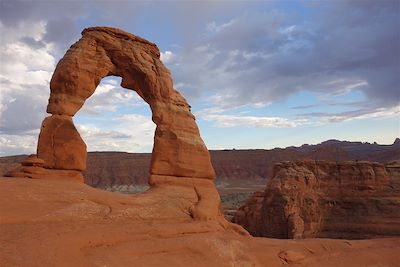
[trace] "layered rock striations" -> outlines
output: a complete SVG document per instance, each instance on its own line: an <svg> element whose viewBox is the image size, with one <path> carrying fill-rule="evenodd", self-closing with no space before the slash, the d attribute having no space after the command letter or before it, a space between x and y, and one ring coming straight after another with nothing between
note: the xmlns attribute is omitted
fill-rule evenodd
<svg viewBox="0 0 400 267"><path fill-rule="evenodd" d="M360 160L375 161L383 163L391 162L400 158L400 142L396 142L391 145L382 145L357 142L337 141L331 140L315 145L304 145L300 147L291 147L282 149L262 150L264 149L248 150L232 150L210 151L212 164L215 170L217 181L234 181L238 180L253 181L258 181L271 178L273 174L273 168L274 164L282 161L311 159L316 160ZM125 185L143 185L148 183L148 170L150 169L151 153L100 152L89 152L87 158L86 170L84 172L85 182L90 185L98 187L103 187ZM15 156L13 157L0 157L0 175L4 174L11 169L15 168L16 164L23 160L23 156Z"/></svg>
<svg viewBox="0 0 400 267"><path fill-rule="evenodd" d="M322 237L355 239L382 236L391 236L400 235L400 185L396 177L389 175L383 164L362 161L353 162L315 161L309 160L293 162L283 162L275 165L274 176L268 183L264 192L257 192L252 197L236 214L232 221L241 225L255 236L261 236L279 238L299 238Z"/></svg>

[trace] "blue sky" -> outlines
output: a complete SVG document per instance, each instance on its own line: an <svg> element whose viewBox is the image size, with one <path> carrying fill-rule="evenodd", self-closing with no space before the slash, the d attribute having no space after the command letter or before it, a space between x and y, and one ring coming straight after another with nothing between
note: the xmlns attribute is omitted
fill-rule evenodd
<svg viewBox="0 0 400 267"><path fill-rule="evenodd" d="M269 148L318 143L330 139L371 142L390 144L400 135L400 31L400 1L300 1L72 1L34 1L0 0L0 156L35 152L40 125L45 114L51 76L56 64L71 44L80 38L80 33L85 27L108 26L120 28L156 43L161 51L161 59L172 72L175 87L190 103L206 145L211 149L226 149ZM150 152L153 144L154 125L148 105L134 92L119 87L120 77L108 77L103 79L96 92L74 118L74 122L88 146L88 151L107 151Z"/></svg>

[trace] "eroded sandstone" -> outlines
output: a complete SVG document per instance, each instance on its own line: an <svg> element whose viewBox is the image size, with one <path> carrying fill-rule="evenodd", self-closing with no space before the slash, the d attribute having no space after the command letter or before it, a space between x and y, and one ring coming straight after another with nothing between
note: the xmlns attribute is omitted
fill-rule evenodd
<svg viewBox="0 0 400 267"><path fill-rule="evenodd" d="M343 162L306 160L308 161L284 162L275 165L274 176L268 183L264 192L257 192L252 197L236 214L233 221L241 225L255 236L261 236L279 238L302 238L319 237L342 238L367 238L383 236L395 236L400 235L400 188L396 177L390 176L382 164L370 162Z"/></svg>
<svg viewBox="0 0 400 267"><path fill-rule="evenodd" d="M75 126L72 118L79 111L86 101L95 91L102 78L109 76L118 76L122 78L121 86L127 89L136 91L143 100L148 103L152 111L152 119L157 126L154 137L154 144L149 172L150 176L149 180L152 187L161 187L166 190L174 185L179 185L175 190L182 189L181 199L177 199L178 204L190 190L198 197L195 205L180 204L194 219L217 219L226 224L219 209L219 196L213 183L215 173L211 163L209 153L201 137L194 117L186 100L174 89L171 74L160 60L160 52L155 44L129 33L109 27L86 28L82 33L82 38L71 47L57 65L50 83L51 93L46 111L52 115L44 119L40 132L37 150L37 158L43 160L43 166L19 167L7 176L41 179L83 181L82 171L86 170L86 146Z"/></svg>
<svg viewBox="0 0 400 267"><path fill-rule="evenodd" d="M101 79L107 76L122 76L121 86L127 89L136 91L143 100L149 104L152 111L152 119L157 126L154 138L154 145L151 162L150 173L154 175L163 175L175 177L194 177L208 179L213 179L215 175L207 149L199 135L199 131L187 101L174 89L170 73L160 60L160 53L156 45L132 34L116 29L104 27L86 28L82 33L82 38L71 47L60 61L57 66L50 83L51 93L47 110L52 115L48 120L57 115L71 117L77 113L84 103L94 92ZM69 164L63 160L63 153L58 153L46 143L49 139L42 129L40 141L44 138L43 145L39 141L38 152L39 157L43 157L50 168L81 170L86 164L80 152L83 146L72 137L79 134L76 130L68 134L63 131L71 143L81 148L69 150L68 158L72 161L81 162L81 164ZM61 166L56 165L59 161Z"/></svg>
<svg viewBox="0 0 400 267"><path fill-rule="evenodd" d="M42 124L38 142L38 157L44 160L44 166L49 169L56 169L71 170L84 171L86 168L86 160L87 156L86 145L82 139L74 125L71 117L63 115L54 115L46 118L45 119Z"/></svg>

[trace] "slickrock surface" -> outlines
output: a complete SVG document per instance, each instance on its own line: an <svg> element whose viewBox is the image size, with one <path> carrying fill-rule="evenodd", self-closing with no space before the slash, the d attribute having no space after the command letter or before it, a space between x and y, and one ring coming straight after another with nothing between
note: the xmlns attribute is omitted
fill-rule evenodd
<svg viewBox="0 0 400 267"><path fill-rule="evenodd" d="M193 188L178 186L154 186L150 191L136 196L107 192L93 188L76 181L17 178L0 178L0 266L14 267L73 266L79 267L104 266L122 267L129 266L192 266L196 267L245 266L267 267L282 266L332 267L399 266L400 239L396 238L355 241L323 239L294 240L283 240L252 237L240 234L217 220L194 220L183 206L196 205L198 198Z"/></svg>
<svg viewBox="0 0 400 267"><path fill-rule="evenodd" d="M388 236L400 236L400 179L388 173L382 164L367 162L300 161L296 162L283 162L275 165L275 174L272 180L268 182L265 192L256 192L249 200L235 215L233 222L240 224L253 235L278 238L302 238L321 237L355 239Z"/></svg>

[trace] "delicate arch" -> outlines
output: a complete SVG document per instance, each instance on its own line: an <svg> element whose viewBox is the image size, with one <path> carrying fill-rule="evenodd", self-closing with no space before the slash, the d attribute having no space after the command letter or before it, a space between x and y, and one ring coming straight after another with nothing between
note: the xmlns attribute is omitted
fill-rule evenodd
<svg viewBox="0 0 400 267"><path fill-rule="evenodd" d="M209 153L200 136L198 128L189 106L185 99L174 89L170 73L160 60L160 54L156 45L141 38L114 28L103 27L87 28L82 33L82 38L71 47L60 61L57 66L50 83L51 93L47 110L52 115L44 120L42 126L38 144L38 157L44 159L46 168L53 169L83 171L86 167L86 146L73 124L72 118L84 104L85 100L91 96L102 79L107 76L122 76L121 86L127 89L134 90L149 104L152 111L152 119L157 126L155 133L150 173L152 177L166 176L213 179L215 175L210 159Z"/></svg>

